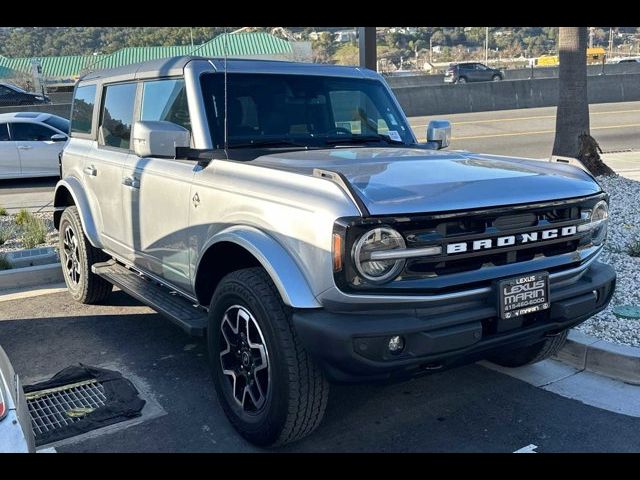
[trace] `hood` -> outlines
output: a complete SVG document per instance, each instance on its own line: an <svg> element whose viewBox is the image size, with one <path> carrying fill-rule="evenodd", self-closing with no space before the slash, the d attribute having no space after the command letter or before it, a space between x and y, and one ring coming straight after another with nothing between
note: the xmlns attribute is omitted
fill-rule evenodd
<svg viewBox="0 0 640 480"><path fill-rule="evenodd" d="M287 170L312 176L315 167L342 173L353 187L372 215L443 212L448 211L532 203L591 195L601 191L600 185L586 172L574 166L527 159L477 154L460 151L451 152L403 148L337 148L330 149L289 152L261 156L250 162L256 165Z"/></svg>

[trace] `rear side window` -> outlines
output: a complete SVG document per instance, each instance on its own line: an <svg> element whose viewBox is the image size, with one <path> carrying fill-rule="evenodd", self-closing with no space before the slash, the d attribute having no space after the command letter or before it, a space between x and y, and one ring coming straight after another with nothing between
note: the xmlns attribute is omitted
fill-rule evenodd
<svg viewBox="0 0 640 480"><path fill-rule="evenodd" d="M184 80L180 79L168 79L164 80L145 82L143 85L143 93L140 120L145 121L166 121L174 123L183 127L191 132L191 125L188 108L185 84Z"/></svg>
<svg viewBox="0 0 640 480"><path fill-rule="evenodd" d="M95 103L96 87L95 85L89 85L76 88L72 109L71 120L71 132L75 133L90 134L92 130L92 121Z"/></svg>
<svg viewBox="0 0 640 480"><path fill-rule="evenodd" d="M51 137L57 133L53 130L40 124L34 123L11 123L12 137L14 141L47 141L51 140Z"/></svg>
<svg viewBox="0 0 640 480"><path fill-rule="evenodd" d="M0 141L9 141L10 139L9 137L8 126L6 123L0 123Z"/></svg>
<svg viewBox="0 0 640 480"><path fill-rule="evenodd" d="M63 118L55 116L52 116L42 121L44 123L57 129L61 131L66 134L69 134L69 121Z"/></svg>
<svg viewBox="0 0 640 480"><path fill-rule="evenodd" d="M125 149L130 149L130 140L135 98L137 85L134 83L127 84L111 85L105 88L103 107L100 123L101 127L102 143L107 146Z"/></svg>

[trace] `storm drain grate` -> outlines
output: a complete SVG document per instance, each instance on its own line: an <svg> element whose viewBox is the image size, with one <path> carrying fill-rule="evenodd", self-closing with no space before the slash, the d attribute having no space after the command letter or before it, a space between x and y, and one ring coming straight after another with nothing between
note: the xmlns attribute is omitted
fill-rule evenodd
<svg viewBox="0 0 640 480"><path fill-rule="evenodd" d="M105 405L107 400L103 386L95 378L72 384L30 393L26 395L34 433L37 439L45 433L68 426L78 421L91 412Z"/></svg>
<svg viewBox="0 0 640 480"><path fill-rule="evenodd" d="M25 385L23 389L27 400L36 446L48 445L63 440L74 437L140 416L145 404L132 382L116 371L80 364L65 368L50 379L33 385Z"/></svg>

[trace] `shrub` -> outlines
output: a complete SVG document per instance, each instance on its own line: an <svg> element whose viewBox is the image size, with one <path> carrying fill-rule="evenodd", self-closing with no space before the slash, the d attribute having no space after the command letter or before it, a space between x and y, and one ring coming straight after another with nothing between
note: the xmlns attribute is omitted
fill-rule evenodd
<svg viewBox="0 0 640 480"><path fill-rule="evenodd" d="M42 219L36 218L30 215L30 218L24 226L22 237L23 246L28 249L33 248L40 244L45 243L47 233L47 229Z"/></svg>
<svg viewBox="0 0 640 480"><path fill-rule="evenodd" d="M0 255L0 270L7 270L12 268L11 264L10 263L5 257L4 255Z"/></svg>
<svg viewBox="0 0 640 480"><path fill-rule="evenodd" d="M15 218L15 221L16 225L20 226L25 227L26 225L30 220L34 218L32 214L25 209L21 209L18 213Z"/></svg>
<svg viewBox="0 0 640 480"><path fill-rule="evenodd" d="M0 246L4 245L13 235L14 233L14 229L10 227L5 227L7 228L0 228Z"/></svg>
<svg viewBox="0 0 640 480"><path fill-rule="evenodd" d="M3 207L0 206L0 216L7 216L8 214L7 210Z"/></svg>
<svg viewBox="0 0 640 480"><path fill-rule="evenodd" d="M628 254L633 257L640 257L640 239L636 239L629 244L628 249Z"/></svg>

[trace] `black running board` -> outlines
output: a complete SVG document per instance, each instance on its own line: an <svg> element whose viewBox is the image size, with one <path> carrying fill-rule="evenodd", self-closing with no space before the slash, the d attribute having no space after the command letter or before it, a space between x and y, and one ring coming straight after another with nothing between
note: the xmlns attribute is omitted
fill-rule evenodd
<svg viewBox="0 0 640 480"><path fill-rule="evenodd" d="M112 260L107 262L94 264L91 271L105 279L130 295L166 317L180 327L187 333L194 336L204 336L207 325L207 314L195 306L186 298L148 279L134 271L129 269Z"/></svg>

